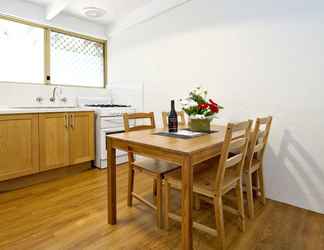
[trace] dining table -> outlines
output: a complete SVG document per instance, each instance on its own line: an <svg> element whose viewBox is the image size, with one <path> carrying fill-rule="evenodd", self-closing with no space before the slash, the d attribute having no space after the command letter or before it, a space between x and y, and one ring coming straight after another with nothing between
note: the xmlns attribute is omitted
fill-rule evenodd
<svg viewBox="0 0 324 250"><path fill-rule="evenodd" d="M164 136L160 134L167 129L159 128L113 134L107 135L107 147L108 161L107 180L108 216L108 224L113 225L117 223L116 181L116 149L127 151L130 150L138 155L160 160L179 165L181 168L182 186L181 193L181 214L182 218L181 225L181 249L189 250L193 249L193 239L192 234L193 222L192 217L193 195L193 167L198 164L207 160L211 159L220 155L224 139L226 127L215 125L211 127L211 132L192 138L179 138L171 136Z"/></svg>

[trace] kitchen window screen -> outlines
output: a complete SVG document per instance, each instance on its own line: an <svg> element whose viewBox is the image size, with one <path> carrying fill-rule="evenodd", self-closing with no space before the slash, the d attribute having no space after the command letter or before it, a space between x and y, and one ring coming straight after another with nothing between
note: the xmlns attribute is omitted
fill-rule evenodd
<svg viewBox="0 0 324 250"><path fill-rule="evenodd" d="M56 32L50 32L50 66L51 84L76 86L99 87L104 87L104 57L104 44Z"/></svg>

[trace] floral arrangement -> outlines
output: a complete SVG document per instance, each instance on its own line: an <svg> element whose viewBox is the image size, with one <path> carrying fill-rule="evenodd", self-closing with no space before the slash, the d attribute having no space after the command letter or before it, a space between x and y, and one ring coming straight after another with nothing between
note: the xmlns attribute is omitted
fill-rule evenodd
<svg viewBox="0 0 324 250"><path fill-rule="evenodd" d="M223 107L221 106L211 99L208 99L207 96L208 92L204 89L201 87L197 87L189 93L189 97L180 100L180 102L182 106L184 111L190 118L191 119L209 119L211 120L216 117L216 115Z"/></svg>

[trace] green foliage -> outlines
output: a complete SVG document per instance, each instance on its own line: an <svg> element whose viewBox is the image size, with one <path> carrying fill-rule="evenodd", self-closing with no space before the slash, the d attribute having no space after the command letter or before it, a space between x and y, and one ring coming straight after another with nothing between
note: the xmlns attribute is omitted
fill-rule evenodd
<svg viewBox="0 0 324 250"><path fill-rule="evenodd" d="M199 110L198 106L192 106L188 108L185 108L183 109L189 116L195 114L199 114L200 110Z"/></svg>
<svg viewBox="0 0 324 250"><path fill-rule="evenodd" d="M192 106L188 108L183 108L183 109L185 112L186 113L190 116L190 115L201 114L199 115L209 116L214 115L212 114L214 113L209 110L205 110L199 109L198 105L194 106Z"/></svg>
<svg viewBox="0 0 324 250"><path fill-rule="evenodd" d="M194 94L193 92L190 92L190 98L194 101L199 104L201 104L208 103L206 101L202 96Z"/></svg>

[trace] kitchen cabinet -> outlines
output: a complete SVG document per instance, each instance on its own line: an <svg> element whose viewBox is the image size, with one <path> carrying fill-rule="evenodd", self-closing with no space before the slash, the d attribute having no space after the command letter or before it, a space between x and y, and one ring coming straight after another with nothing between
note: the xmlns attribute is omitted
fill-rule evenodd
<svg viewBox="0 0 324 250"><path fill-rule="evenodd" d="M18 177L39 172L39 158L38 135L38 114L23 114L21 115L1 115L0 118L0 181Z"/></svg>
<svg viewBox="0 0 324 250"><path fill-rule="evenodd" d="M76 112L71 114L70 115L70 126L69 135L70 157L70 165L80 164L79 163L91 161L95 158L94 137L94 114L90 112Z"/></svg>
<svg viewBox="0 0 324 250"><path fill-rule="evenodd" d="M68 114L64 113L48 113L44 114L40 114L39 118L40 158L40 171L43 171L57 168L64 167L69 165L69 120Z"/></svg>
<svg viewBox="0 0 324 250"><path fill-rule="evenodd" d="M2 181L46 171L80 164L89 162L95 159L94 132L94 113L87 111L81 111L79 112L58 112L27 114L0 114L0 181Z"/></svg>
<svg viewBox="0 0 324 250"><path fill-rule="evenodd" d="M72 113L58 113L40 114L39 117L40 145L40 170L43 171L77 164L94 160L94 114L91 112L74 112Z"/></svg>

